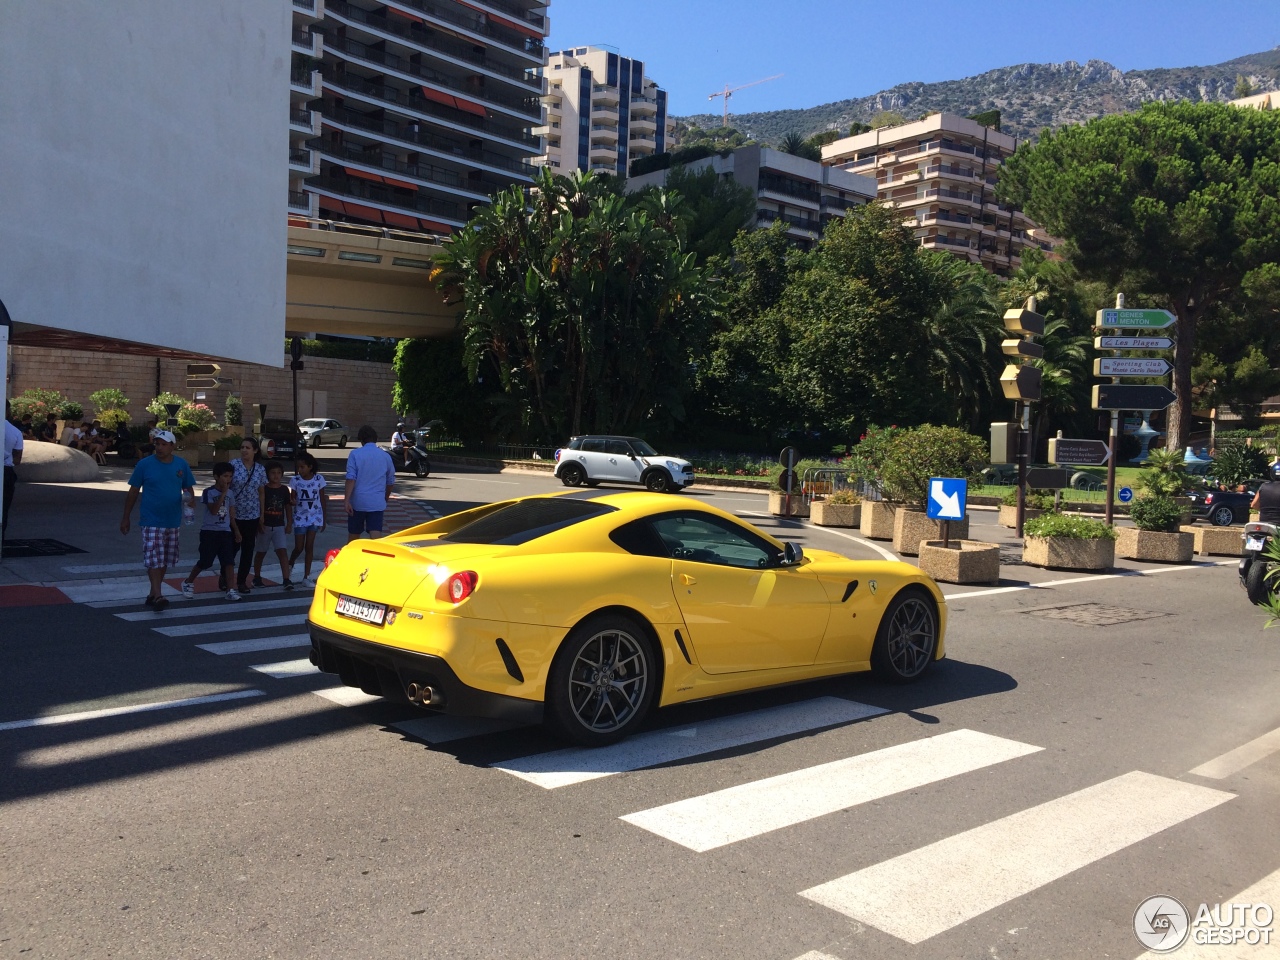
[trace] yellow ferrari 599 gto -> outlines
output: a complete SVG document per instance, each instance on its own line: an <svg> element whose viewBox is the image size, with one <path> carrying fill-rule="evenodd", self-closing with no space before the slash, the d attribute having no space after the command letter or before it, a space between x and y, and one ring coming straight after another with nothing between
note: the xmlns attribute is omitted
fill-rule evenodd
<svg viewBox="0 0 1280 960"><path fill-rule="evenodd" d="M545 723L566 739L584 745L607 745L636 730L653 707L868 669L887 682L916 681L943 652L946 604L935 583L915 566L891 561L857 561L780 542L715 507L652 493L593 490L504 501L457 513L379 540L359 540L329 554L308 615L313 663L370 694L409 700L432 711Z"/></svg>

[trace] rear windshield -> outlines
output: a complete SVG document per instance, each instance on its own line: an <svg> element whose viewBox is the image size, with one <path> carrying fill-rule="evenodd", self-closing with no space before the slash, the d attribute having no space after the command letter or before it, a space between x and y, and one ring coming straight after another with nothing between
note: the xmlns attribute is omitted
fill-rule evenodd
<svg viewBox="0 0 1280 960"><path fill-rule="evenodd" d="M588 501L549 498L522 500L488 514L439 538L449 542L501 545L515 545L522 544L585 520L614 512L616 508Z"/></svg>

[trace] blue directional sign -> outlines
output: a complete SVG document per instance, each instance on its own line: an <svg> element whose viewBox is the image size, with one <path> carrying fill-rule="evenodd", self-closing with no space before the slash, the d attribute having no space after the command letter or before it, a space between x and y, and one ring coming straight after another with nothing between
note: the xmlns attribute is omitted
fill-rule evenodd
<svg viewBox="0 0 1280 960"><path fill-rule="evenodd" d="M963 479L945 478L931 478L928 482L927 516L932 519L963 521L966 515L967 481Z"/></svg>
<svg viewBox="0 0 1280 960"><path fill-rule="evenodd" d="M1120 488L1117 494L1119 500L1124 503L1128 503L1132 500L1134 495L1132 489L1126 486Z"/></svg>

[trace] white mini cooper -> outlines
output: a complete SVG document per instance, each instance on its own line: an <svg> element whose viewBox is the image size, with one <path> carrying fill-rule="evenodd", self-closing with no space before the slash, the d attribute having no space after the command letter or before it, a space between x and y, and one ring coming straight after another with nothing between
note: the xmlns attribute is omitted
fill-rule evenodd
<svg viewBox="0 0 1280 960"><path fill-rule="evenodd" d="M586 435L572 438L567 446L556 450L555 474L566 486L595 485L601 482L637 483L654 492L676 492L694 483L693 466L686 460L658 455L645 441L636 438L620 436Z"/></svg>

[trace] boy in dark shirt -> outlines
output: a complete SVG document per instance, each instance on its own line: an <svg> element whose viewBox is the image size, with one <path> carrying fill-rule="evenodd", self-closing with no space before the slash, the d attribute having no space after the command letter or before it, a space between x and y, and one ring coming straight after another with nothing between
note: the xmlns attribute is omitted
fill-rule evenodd
<svg viewBox="0 0 1280 960"><path fill-rule="evenodd" d="M292 533L292 490L282 482L284 470L283 465L277 461L270 461L265 466L268 483L259 489L261 525L257 535L253 587L261 587L265 585L261 578L261 568L268 549L274 549L279 561L284 589L289 590L295 586L290 579L290 569L286 547L286 537Z"/></svg>
<svg viewBox="0 0 1280 960"><path fill-rule="evenodd" d="M227 493L235 470L229 462L218 462L213 469L214 484L203 492L201 499L205 506L205 513L200 530L199 559L181 586L183 594L188 598L194 598L194 581L202 571L211 567L216 559L220 563L223 580L229 584L234 583L230 573L235 553L235 544L241 541L241 535L235 521L234 502ZM235 588L226 591L226 599L234 601L241 599Z"/></svg>

